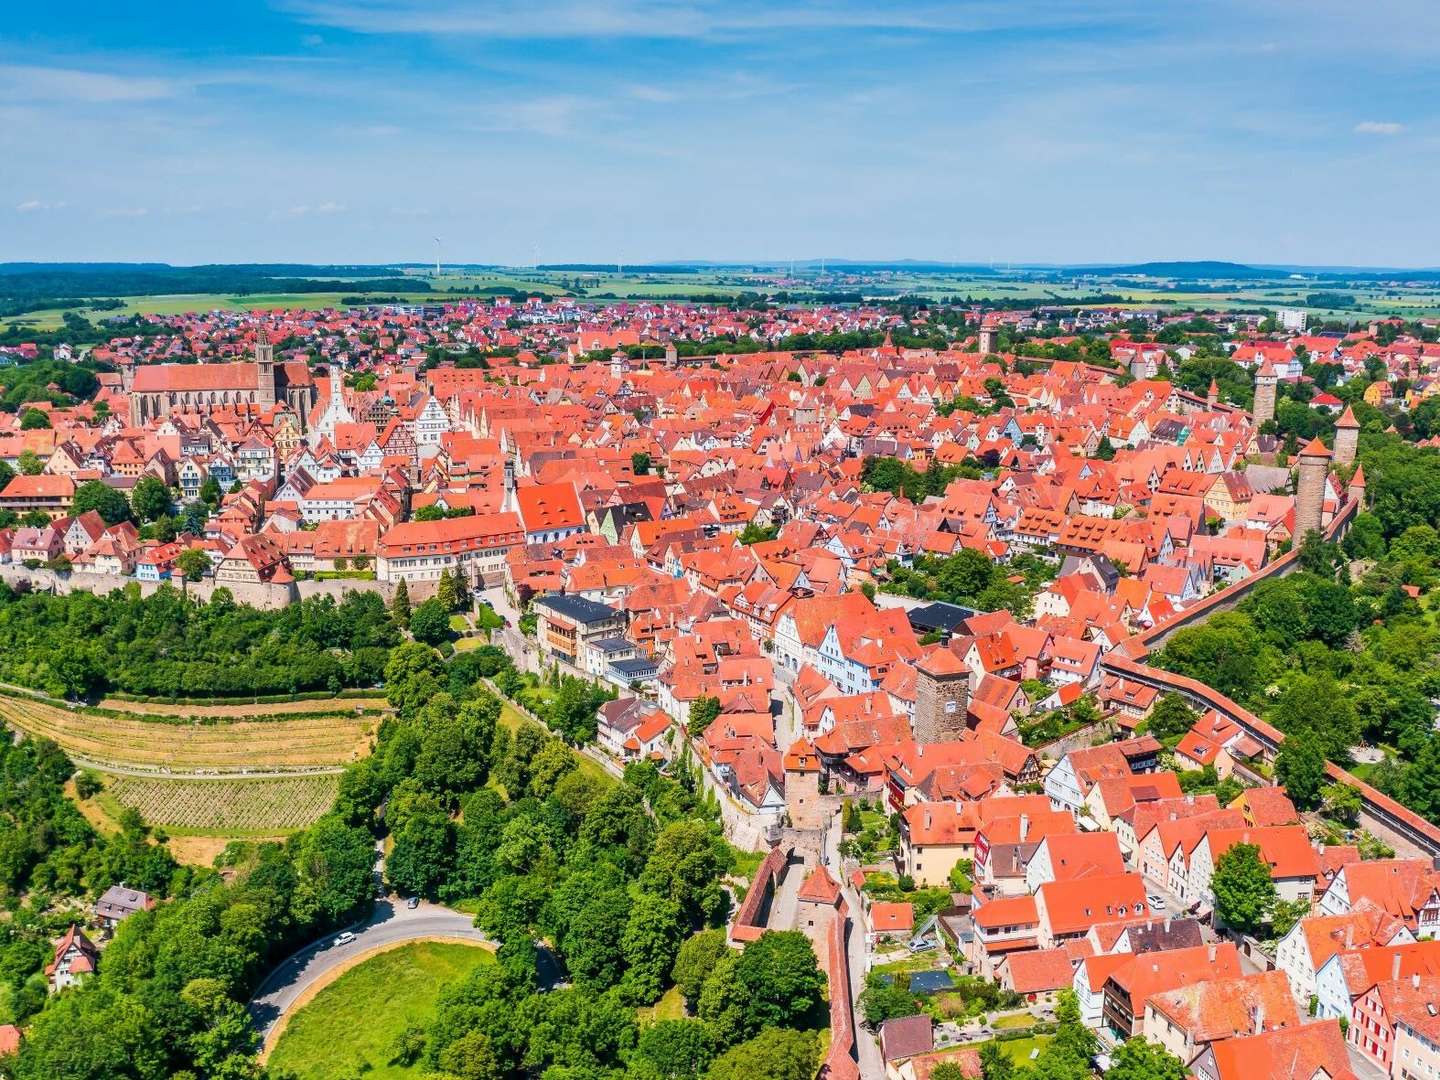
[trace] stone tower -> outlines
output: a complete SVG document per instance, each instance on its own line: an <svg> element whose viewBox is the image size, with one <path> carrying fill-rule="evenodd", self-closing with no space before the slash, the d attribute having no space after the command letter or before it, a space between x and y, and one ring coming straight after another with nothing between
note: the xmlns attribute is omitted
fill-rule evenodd
<svg viewBox="0 0 1440 1080"><path fill-rule="evenodd" d="M1358 464L1347 488L1347 498L1359 502L1362 508L1365 502L1366 482L1363 471L1363 466Z"/></svg>
<svg viewBox="0 0 1440 1080"><path fill-rule="evenodd" d="M1341 417L1337 420L1334 441L1333 459L1336 465L1348 465L1354 462L1358 445L1358 437L1360 426L1354 416L1352 408L1348 404Z"/></svg>
<svg viewBox="0 0 1440 1080"><path fill-rule="evenodd" d="M1267 359L1256 372L1255 383L1253 416L1257 427L1274 418L1278 375Z"/></svg>
<svg viewBox="0 0 1440 1080"><path fill-rule="evenodd" d="M991 354L995 352L996 327L992 325L982 325L978 332L978 350L980 354Z"/></svg>
<svg viewBox="0 0 1440 1080"><path fill-rule="evenodd" d="M786 805L791 827L797 829L817 829L824 827L826 816L822 810L819 789L821 772L820 759L813 745L805 739L799 739L791 746L783 759Z"/></svg>
<svg viewBox="0 0 1440 1080"><path fill-rule="evenodd" d="M1298 548L1310 531L1319 531L1323 524L1322 518L1327 474L1332 452L1316 437L1300 451L1296 492L1296 507L1294 544Z"/></svg>
<svg viewBox="0 0 1440 1080"><path fill-rule="evenodd" d="M1212 410L1217 406L1219 395L1219 390L1217 382L1212 378L1207 391L1207 407Z"/></svg>
<svg viewBox="0 0 1440 1080"><path fill-rule="evenodd" d="M917 663L916 701L913 727L916 743L924 744L959 739L967 728L967 721L970 671L950 649L941 647L936 649Z"/></svg>
<svg viewBox="0 0 1440 1080"><path fill-rule="evenodd" d="M260 340L255 347L255 357L257 368L257 387L256 402L263 406L273 405L276 400L276 381L273 345L267 340Z"/></svg>

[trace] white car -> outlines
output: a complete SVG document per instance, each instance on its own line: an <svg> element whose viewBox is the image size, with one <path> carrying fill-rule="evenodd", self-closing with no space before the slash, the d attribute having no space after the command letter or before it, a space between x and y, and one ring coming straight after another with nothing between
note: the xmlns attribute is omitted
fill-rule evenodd
<svg viewBox="0 0 1440 1080"><path fill-rule="evenodd" d="M1153 910L1162 911L1168 907L1165 897L1155 895L1147 897L1150 906Z"/></svg>
<svg viewBox="0 0 1440 1080"><path fill-rule="evenodd" d="M339 934L334 940L335 946L343 946L351 943L357 940L357 936L354 932L346 931Z"/></svg>

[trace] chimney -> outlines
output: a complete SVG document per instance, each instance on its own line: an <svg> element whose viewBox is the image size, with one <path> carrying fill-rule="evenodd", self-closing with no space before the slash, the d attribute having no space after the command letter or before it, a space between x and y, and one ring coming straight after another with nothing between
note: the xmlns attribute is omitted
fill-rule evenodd
<svg viewBox="0 0 1440 1080"><path fill-rule="evenodd" d="M1028 834L1028 815L1022 813L1019 818L1019 837L1023 841Z"/></svg>
<svg viewBox="0 0 1440 1080"><path fill-rule="evenodd" d="M1259 1034L1264 1032L1264 1005L1263 1000L1254 1005L1254 1023L1253 1034Z"/></svg>
<svg viewBox="0 0 1440 1080"><path fill-rule="evenodd" d="M1216 959L1216 945L1212 943L1208 947L1208 962L1213 965Z"/></svg>
<svg viewBox="0 0 1440 1080"><path fill-rule="evenodd" d="M1392 969L1391 980L1396 981L1400 979L1401 959L1401 954L1397 951L1392 955Z"/></svg>
<svg viewBox="0 0 1440 1080"><path fill-rule="evenodd" d="M1347 924L1345 932L1345 947L1348 950L1353 948L1353 924Z"/></svg>
<svg viewBox="0 0 1440 1080"><path fill-rule="evenodd" d="M1420 974L1417 972L1412 973L1412 989L1418 990L1420 983Z"/></svg>

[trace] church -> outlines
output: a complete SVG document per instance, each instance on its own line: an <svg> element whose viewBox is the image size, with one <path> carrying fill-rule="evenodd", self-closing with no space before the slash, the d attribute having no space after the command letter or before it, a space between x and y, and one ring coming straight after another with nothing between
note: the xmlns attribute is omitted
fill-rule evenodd
<svg viewBox="0 0 1440 1080"><path fill-rule="evenodd" d="M317 399L317 387L308 366L302 361L275 363L272 344L260 343L255 346L255 361L218 364L161 364L122 368L122 387L129 395L130 424L140 426L175 412L209 412L216 409L252 405L263 411L278 402L288 405L303 426Z"/></svg>

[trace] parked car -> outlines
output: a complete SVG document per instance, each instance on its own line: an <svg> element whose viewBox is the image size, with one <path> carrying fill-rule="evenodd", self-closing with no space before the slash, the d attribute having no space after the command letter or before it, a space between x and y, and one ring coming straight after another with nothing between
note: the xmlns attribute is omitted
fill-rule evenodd
<svg viewBox="0 0 1440 1080"><path fill-rule="evenodd" d="M339 934L334 940L334 945L341 946L349 944L357 940L357 936L354 932L346 931Z"/></svg>
<svg viewBox="0 0 1440 1080"><path fill-rule="evenodd" d="M419 905L420 901L418 897L411 896L407 901L406 905L408 909L416 909Z"/></svg>
<svg viewBox="0 0 1440 1080"><path fill-rule="evenodd" d="M1162 911L1166 909L1168 905L1167 901L1163 896L1155 895L1149 895L1147 899L1152 910Z"/></svg>

